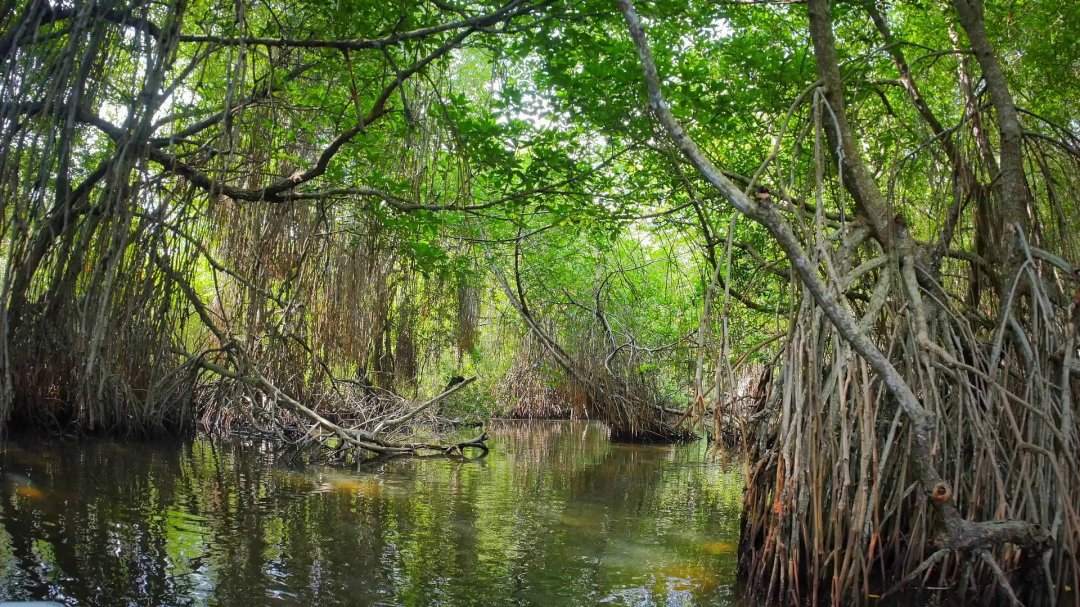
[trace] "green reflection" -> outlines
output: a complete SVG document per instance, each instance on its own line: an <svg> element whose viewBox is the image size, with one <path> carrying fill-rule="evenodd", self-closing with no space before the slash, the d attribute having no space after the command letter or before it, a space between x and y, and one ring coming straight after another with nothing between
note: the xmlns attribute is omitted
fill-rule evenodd
<svg viewBox="0 0 1080 607"><path fill-rule="evenodd" d="M520 422L494 427L491 456L481 461L398 460L353 472L321 467L295 469L277 462L271 445L240 441L224 443L200 439L186 444L65 443L27 449L10 442L3 451L0 491L0 598L47 599L82 605L546 605L718 605L732 602L742 478L709 461L701 444L665 448L609 444L602 426L580 422Z"/></svg>

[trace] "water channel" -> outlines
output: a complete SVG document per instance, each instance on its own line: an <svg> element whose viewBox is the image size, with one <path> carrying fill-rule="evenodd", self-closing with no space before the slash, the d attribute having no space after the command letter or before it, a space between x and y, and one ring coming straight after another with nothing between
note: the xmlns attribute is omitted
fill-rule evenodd
<svg viewBox="0 0 1080 607"><path fill-rule="evenodd" d="M586 422L501 422L491 428L491 454L483 460L403 459L352 470L287 463L269 443L199 439L168 444L80 441L33 442L8 439L0 458L0 600L51 600L73 605L395 605L413 606L570 605L680 606L733 604L737 595L734 585L742 479L737 465L726 467L707 454L704 442L672 447L611 444L602 425Z"/></svg>

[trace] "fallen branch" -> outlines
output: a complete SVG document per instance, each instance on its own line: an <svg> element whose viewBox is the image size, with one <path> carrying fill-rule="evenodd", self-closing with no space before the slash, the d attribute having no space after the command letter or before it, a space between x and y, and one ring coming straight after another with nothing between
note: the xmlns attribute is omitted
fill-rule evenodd
<svg viewBox="0 0 1080 607"><path fill-rule="evenodd" d="M379 435L382 428L378 427L373 431L369 432L359 428L345 428L331 421L280 390L258 372L241 373L227 367L196 357L198 366L217 375L241 382L262 392L276 405L284 408L296 415L307 418L349 447L379 455L417 455L424 451L434 451L448 456L456 454L464 457L465 448L476 448L482 451L480 457L486 456L490 449L485 444L487 437L486 431L476 438L457 443L399 443L388 440ZM390 421L396 426L410 419L423 410L443 399L475 379L471 378L415 408L407 414ZM232 342L226 349L234 352L238 360L244 360L244 354L237 351L239 346ZM314 439L310 431L304 435L306 439Z"/></svg>
<svg viewBox="0 0 1080 607"><path fill-rule="evenodd" d="M383 421L371 432L358 428L345 428L328 419L282 391L250 364L247 354L236 340L232 338L216 324L211 313L189 284L161 257L154 254L153 259L166 275L175 282L206 326L222 344L220 351L225 354L232 363L231 367L206 360L204 356L189 357L197 366L216 375L242 383L263 393L277 406L283 407L295 415L309 419L353 449L382 455L391 454L417 454L423 451L437 451L449 456L456 452L462 456L466 447L478 448L482 450L481 458L489 452L485 444L486 432L474 439L460 443L447 444L435 443L395 443L379 436L380 431L400 426L431 406L474 381L475 377L461 382L401 416ZM305 435L306 440L313 440L310 429Z"/></svg>
<svg viewBox="0 0 1080 607"><path fill-rule="evenodd" d="M414 418L415 416L470 384L476 380L475 376L459 382L438 395L416 407L407 413L396 418L388 419L382 421L377 424L373 431L374 435L386 431L390 431Z"/></svg>

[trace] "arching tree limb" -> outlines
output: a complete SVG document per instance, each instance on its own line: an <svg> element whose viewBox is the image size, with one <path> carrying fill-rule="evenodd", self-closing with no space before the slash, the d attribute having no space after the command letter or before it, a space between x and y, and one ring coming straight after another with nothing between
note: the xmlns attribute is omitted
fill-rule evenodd
<svg viewBox="0 0 1080 607"><path fill-rule="evenodd" d="M910 420L912 440L911 462L925 494L938 498L933 501L946 526L945 546L968 546L965 537L979 537L979 541L1004 542L1044 549L1049 539L1048 533L1036 525L1021 521L973 523L960 518L949 487L935 469L932 448L934 443L932 417L909 387L900 372L859 326L851 311L834 295L834 291L821 278L789 224L772 205L753 200L729 180L704 154L675 118L663 97L658 74L639 18L631 0L618 0L638 53L648 91L649 105L668 135L704 178L708 180L732 206L767 229L787 255L798 278L846 342L865 360ZM811 27L819 62L826 64L820 69L837 115L844 150L851 149L852 156L843 160L851 175L845 176L848 186L859 193L865 212L876 214L871 218L877 237L887 251L901 242L911 246L911 238L902 225L892 221L887 206L858 156L858 149L845 121L841 119L843 103L839 87L839 76L827 0L810 0ZM910 256L911 252L892 248L897 257Z"/></svg>

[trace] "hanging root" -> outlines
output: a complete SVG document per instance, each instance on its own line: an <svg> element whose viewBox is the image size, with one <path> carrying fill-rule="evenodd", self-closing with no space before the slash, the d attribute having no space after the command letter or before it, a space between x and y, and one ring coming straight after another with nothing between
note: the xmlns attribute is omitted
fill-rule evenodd
<svg viewBox="0 0 1080 607"><path fill-rule="evenodd" d="M1080 377L1066 365L1075 341L1075 330L1043 291L1040 267L1033 259L1025 266L1026 318L1006 312L989 340L979 339L969 320L939 303L946 300L939 286L927 283L915 299L911 289L901 286L907 304L867 308L862 321L884 327L882 344L930 414L928 434L935 437L934 451L941 480L922 491L911 445L917 427L882 389L880 381L838 335L814 303L806 298L795 318L784 357L773 376L768 398L760 406L749 461L759 461L747 480L741 568L753 586L764 589L768 600L782 601L787 596L829 596L834 604L852 602L885 586L889 596L933 575L936 587L959 587L964 575L960 565L976 557L970 600L1018 603L1017 584L1026 584L1025 596L1050 603L1064 585L1075 586L1080 574L1075 555L1080 547L1080 469L1077 465L1078 426L1069 397ZM839 274L860 255L857 250L832 252L830 264ZM897 274L882 266L870 279L893 282ZM1038 327L1030 343L1014 326ZM831 578L830 588L818 585Z"/></svg>
<svg viewBox="0 0 1080 607"><path fill-rule="evenodd" d="M532 331L528 331L518 341L511 366L498 382L495 389L497 401L506 404L508 417L535 419L565 419L584 412L583 402L574 390L564 382L556 382L557 365Z"/></svg>
<svg viewBox="0 0 1080 607"><path fill-rule="evenodd" d="M595 292L596 306L592 311L595 321L579 340L577 351L571 353L563 348L535 317L525 299L518 267L520 248L516 248L513 287L499 267L493 267L492 271L511 304L529 328L531 334L543 347L545 352L567 375L574 394L580 395L583 407L588 416L602 421L610 428L612 440L631 442L677 442L691 440L696 437L692 431L679 427L675 419L669 419L656 379L640 370L648 354L665 348L648 349L638 346L632 334L619 344L603 312L600 287Z"/></svg>

